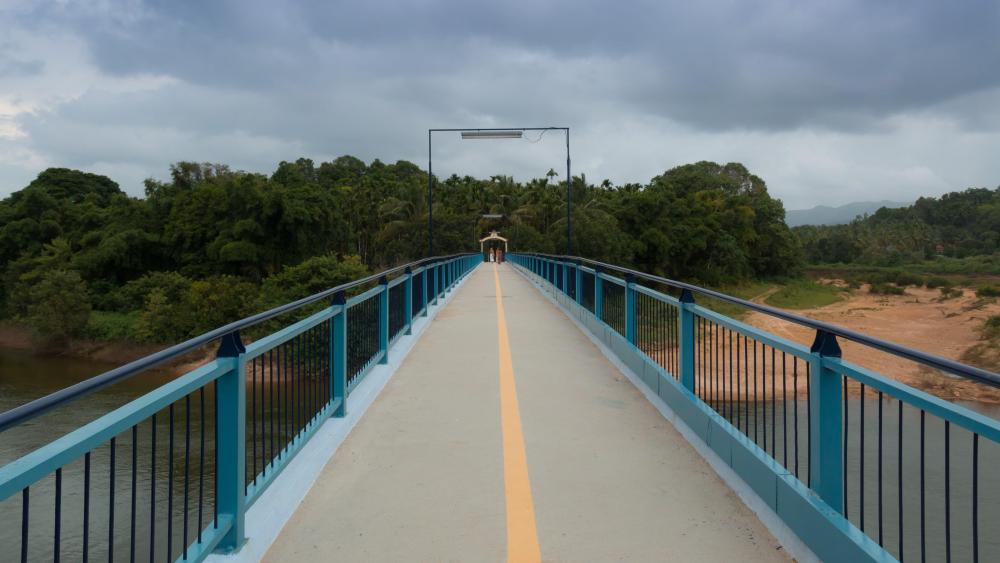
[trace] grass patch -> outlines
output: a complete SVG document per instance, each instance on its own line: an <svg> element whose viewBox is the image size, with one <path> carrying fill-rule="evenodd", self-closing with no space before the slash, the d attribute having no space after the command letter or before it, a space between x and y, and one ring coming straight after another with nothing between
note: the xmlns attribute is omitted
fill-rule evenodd
<svg viewBox="0 0 1000 563"><path fill-rule="evenodd" d="M807 309L821 307L841 301L844 297L844 291L834 286L817 283L809 280L796 280L785 285L769 296L766 300L766 304L787 309Z"/></svg>
<svg viewBox="0 0 1000 563"><path fill-rule="evenodd" d="M709 288L728 295L746 300L751 300L764 294L777 285L770 282L759 281ZM736 319L741 319L749 312L746 308L717 299L696 295L695 298L699 305L703 306L723 315Z"/></svg>

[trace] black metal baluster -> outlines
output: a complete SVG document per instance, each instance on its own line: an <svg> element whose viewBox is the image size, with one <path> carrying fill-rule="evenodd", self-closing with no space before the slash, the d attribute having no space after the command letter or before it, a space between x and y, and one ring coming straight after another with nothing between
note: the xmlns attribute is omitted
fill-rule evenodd
<svg viewBox="0 0 1000 563"><path fill-rule="evenodd" d="M897 460L897 484L898 506L898 541L899 559L903 562L904 554L904 547L903 540L904 532L903 491L903 408L903 403L900 399L898 402L898 437Z"/></svg>
<svg viewBox="0 0 1000 563"><path fill-rule="evenodd" d="M733 420L733 411L734 407L733 396L733 390L734 384L733 379L734 375L733 372L734 365L733 356L732 335L732 331L727 329L728 339L729 365L728 367L729 377L729 402L728 406L729 414L727 418L731 423Z"/></svg>
<svg viewBox="0 0 1000 563"><path fill-rule="evenodd" d="M169 414L169 424L168 457L167 473L168 479L167 506L167 539L166 543L167 561L172 561L173 523L173 503L174 465L174 448L175 444L174 433L174 403L171 403L168 410Z"/></svg>
<svg viewBox="0 0 1000 563"><path fill-rule="evenodd" d="M53 559L54 563L58 563L60 559L61 545L61 513L62 473L62 467L56 469L55 474L55 499L54 522L54 555Z"/></svg>
<svg viewBox="0 0 1000 563"><path fill-rule="evenodd" d="M843 431L842 459L843 502L844 516L850 521L848 506L848 465L849 451L848 447L849 425L848 394L847 377L841 377L842 383L843 419Z"/></svg>
<svg viewBox="0 0 1000 563"><path fill-rule="evenodd" d="M978 479L979 473L978 469L979 433L973 433L973 463L972 502L972 537L973 559L974 563L978 563L979 559L979 532L978 485Z"/></svg>
<svg viewBox="0 0 1000 563"><path fill-rule="evenodd" d="M256 372L257 358L251 360L251 382L252 394L251 398L252 406L251 410L252 432L251 440L252 446L252 464L253 474L252 483L256 486L258 473L257 462L257 381Z"/></svg>
<svg viewBox="0 0 1000 563"><path fill-rule="evenodd" d="M735 336L736 336L736 376L735 380L736 386L736 402L734 403L735 413L735 418L734 422L737 429L740 429L741 411L741 407L740 403L742 391L740 377L742 373L740 358L741 347L740 343L742 336L738 331Z"/></svg>
<svg viewBox="0 0 1000 563"><path fill-rule="evenodd" d="M793 413L793 432L794 454L794 475L799 479L799 442L798 431L799 427L798 420L798 402L797 370L798 356L793 356L793 388L794 392Z"/></svg>
<svg viewBox="0 0 1000 563"><path fill-rule="evenodd" d="M270 452L268 458L270 464L273 464L275 455L274 444L274 394L276 390L274 380L273 349L268 351L268 363L269 385L270 390L268 395L269 413L269 448Z"/></svg>
<svg viewBox="0 0 1000 563"><path fill-rule="evenodd" d="M109 563L113 562L114 558L114 525L116 474L116 437L111 437L109 446L110 448L109 465L110 469L109 474L109 492L108 545L108 559Z"/></svg>
<svg viewBox="0 0 1000 563"><path fill-rule="evenodd" d="M90 513L90 492L91 470L91 452L87 451L84 457L84 502L83 511L82 560L85 563L89 560L89 535Z"/></svg>
<svg viewBox="0 0 1000 563"><path fill-rule="evenodd" d="M199 390L199 404L200 414L199 459L198 504L197 527L196 529L197 541L200 545L202 541L203 519L203 507L205 444L206 429L205 416L205 389L203 385Z"/></svg>
<svg viewBox="0 0 1000 563"><path fill-rule="evenodd" d="M189 544L189 537L188 533L189 529L189 477L190 455L190 394L185 395L185 432L184 455L184 490L183 513L183 521L182 552L183 559L187 560L187 552Z"/></svg>
<svg viewBox="0 0 1000 563"><path fill-rule="evenodd" d="M213 529L218 529L219 506L218 505L219 481L218 477L219 473L218 445L219 435L219 379L213 380L214 407L213 436L213 445L215 454L213 457Z"/></svg>
<svg viewBox="0 0 1000 563"><path fill-rule="evenodd" d="M860 520L860 527L863 533L865 530L865 388L863 382L860 386L859 411L860 412L859 461L860 468L859 473L859 498Z"/></svg>
<svg viewBox="0 0 1000 563"><path fill-rule="evenodd" d="M788 451L787 444L787 407L788 403L787 394L787 353L782 350L782 400L783 435L783 468L788 469L787 455Z"/></svg>
<svg viewBox="0 0 1000 563"><path fill-rule="evenodd" d="M137 466L138 458L137 454L138 444L138 436L137 425L132 425L132 449L131 472L131 507L130 530L130 562L134 563L135 559L136 543L136 524L137 516L136 512L137 506Z"/></svg>
<svg viewBox="0 0 1000 563"><path fill-rule="evenodd" d="M25 487L22 491L22 515L21 538L21 562L26 563L28 559L29 527L30 487Z"/></svg>
<svg viewBox="0 0 1000 563"><path fill-rule="evenodd" d="M757 342L755 339L753 342L753 440L755 444L759 444L757 436L757 427L761 425L759 424L760 412L758 411L757 396ZM764 451L767 451L767 434L765 431L764 436ZM765 414L764 423L767 424L767 418Z"/></svg>
<svg viewBox="0 0 1000 563"><path fill-rule="evenodd" d="M811 426L811 362L805 362L806 373L805 376L807 401L806 405L807 417L807 430L806 434L807 442L807 463L806 468L807 478L806 482L812 487L811 476L811 471L812 467L811 460Z"/></svg>
<svg viewBox="0 0 1000 563"><path fill-rule="evenodd" d="M772 421L771 428L771 432L772 458L776 458L776 374L775 370L776 366L776 350L772 345L771 350L771 417Z"/></svg>
<svg viewBox="0 0 1000 563"><path fill-rule="evenodd" d="M878 488L878 542L880 546L884 546L883 535L884 524L883 517L883 391L878 391L878 476L877 480Z"/></svg>
<svg viewBox="0 0 1000 563"><path fill-rule="evenodd" d="M149 559L150 563L154 563L155 535L156 478L156 414L151 415L151 455L150 478L150 530L149 535L150 539L149 550Z"/></svg>
<svg viewBox="0 0 1000 563"><path fill-rule="evenodd" d="M920 462L919 466L920 470L920 535L921 557L922 562L926 562L926 543L925 522L926 518L925 503L925 411L921 408L920 413Z"/></svg>
<svg viewBox="0 0 1000 563"><path fill-rule="evenodd" d="M292 392L288 370L289 364L289 353L290 343L284 343L281 348L281 354L282 372L284 379L285 390L283 419L284 425L282 454L286 454L290 439L290 434L289 430L291 425L290 420L290 399Z"/></svg>
<svg viewBox="0 0 1000 563"><path fill-rule="evenodd" d="M947 563L951 563L951 542L950 485L950 421L944 420L945 446L945 457L944 461L945 465L945 529L946 559Z"/></svg>

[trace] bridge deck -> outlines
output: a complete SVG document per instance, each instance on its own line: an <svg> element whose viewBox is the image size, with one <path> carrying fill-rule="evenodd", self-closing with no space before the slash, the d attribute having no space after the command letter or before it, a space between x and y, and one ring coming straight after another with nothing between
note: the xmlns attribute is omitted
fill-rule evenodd
<svg viewBox="0 0 1000 563"><path fill-rule="evenodd" d="M483 264L463 284L329 463L265 558L270 561L474 561L533 560L558 561L649 561L666 560L762 561L788 558L771 535L684 439L578 329L511 266Z"/></svg>

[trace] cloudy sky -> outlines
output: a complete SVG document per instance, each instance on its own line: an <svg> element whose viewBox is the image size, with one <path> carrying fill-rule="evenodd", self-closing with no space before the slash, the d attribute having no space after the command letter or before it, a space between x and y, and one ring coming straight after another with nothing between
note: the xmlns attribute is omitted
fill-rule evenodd
<svg viewBox="0 0 1000 563"><path fill-rule="evenodd" d="M0 197L22 187L46 166L66 166L110 175L129 193L140 194L144 177L166 177L170 163L182 160L223 162L240 169L270 172L277 162L305 156L321 161L343 154L387 161L407 159L426 167L426 130L431 127L571 126L573 167L592 181L642 182L672 166L697 160L740 161L762 177L789 209L873 199L908 200L970 186L1000 186L1000 4L994 0L779 0L761 1L565 0L344 2L73 0L0 0ZM504 174L523 179L564 167L564 138L551 132L537 141L461 141L455 135L435 137L435 173Z"/></svg>

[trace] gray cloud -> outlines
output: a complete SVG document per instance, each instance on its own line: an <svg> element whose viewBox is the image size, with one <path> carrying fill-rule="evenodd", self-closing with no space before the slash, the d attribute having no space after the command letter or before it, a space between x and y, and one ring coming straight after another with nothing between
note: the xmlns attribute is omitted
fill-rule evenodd
<svg viewBox="0 0 1000 563"><path fill-rule="evenodd" d="M969 162L995 141L1000 130L1000 5L983 0L955 3L916 1L769 2L527 1L482 4L456 1L349 2L108 2L26 4L0 12L0 23L35 37L75 37L83 46L91 74L85 88L72 88L12 118L22 136L0 142L47 163L115 171L133 193L145 175L163 176L170 162L183 159L224 161L241 168L267 171L279 160L304 155L322 159L348 152L366 158L424 160L427 127L444 126L572 125L576 168L595 180L642 181L670 166L698 159L743 160L793 206L944 191L973 183L994 185L1000 177L1000 164ZM533 176L560 165L561 142L547 138L536 145L456 143L442 137L437 171ZM61 88L47 69L59 54L28 47L0 50L0 76L6 60L41 64L19 69L47 76L47 91ZM15 160L0 158L0 191L28 174ZM0 128L4 98L23 99L18 87L0 87Z"/></svg>

